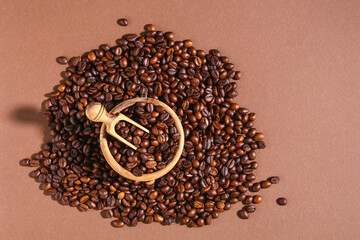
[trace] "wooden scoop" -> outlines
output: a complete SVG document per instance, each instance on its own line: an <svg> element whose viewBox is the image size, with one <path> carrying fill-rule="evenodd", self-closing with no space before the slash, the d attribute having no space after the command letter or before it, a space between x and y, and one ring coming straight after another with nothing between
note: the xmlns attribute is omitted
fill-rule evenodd
<svg viewBox="0 0 360 240"><path fill-rule="evenodd" d="M91 121L96 122L104 122L102 123L106 125L106 131L111 135L128 146L134 149L135 151L138 148L120 136L116 133L115 128L116 124L121 121L126 121L134 125L149 134L149 130L144 127L126 116L125 115L120 113L116 115L109 114L106 110L104 106L97 102L92 102L87 106L86 111L86 115Z"/></svg>
<svg viewBox="0 0 360 240"><path fill-rule="evenodd" d="M158 100L150 98L133 98L120 103L116 106L108 113L103 105L96 102L89 104L86 109L86 115L91 121L98 122L103 122L100 132L100 146L103 154L106 160L113 169L115 171L124 177L136 181L151 181L161 177L170 171L175 166L179 159L183 150L184 144L184 131L180 120L174 111L166 104ZM173 160L164 167L164 168L149 174L144 174L139 177L135 176L129 171L124 168L119 164L116 161L109 150L107 138L106 139L107 133L111 135L128 146L136 150L138 148L117 134L115 130L116 124L120 121L126 121L134 125L149 134L149 130L134 121L126 116L120 113L123 110L133 105L138 102L144 102L153 104L158 106L162 106L170 115L174 119L176 128L180 135L179 146Z"/></svg>

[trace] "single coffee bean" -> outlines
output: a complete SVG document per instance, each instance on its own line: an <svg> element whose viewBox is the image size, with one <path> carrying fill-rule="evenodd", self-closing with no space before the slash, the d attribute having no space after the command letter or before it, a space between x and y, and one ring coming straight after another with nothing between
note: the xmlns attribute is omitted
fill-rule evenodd
<svg viewBox="0 0 360 240"><path fill-rule="evenodd" d="M245 206L244 209L246 212L251 213L255 212L256 211L256 207L253 205L247 205L249 206Z"/></svg>
<svg viewBox="0 0 360 240"><path fill-rule="evenodd" d="M155 26L152 24L148 24L144 26L144 30L147 32L152 32L156 31Z"/></svg>
<svg viewBox="0 0 360 240"><path fill-rule="evenodd" d="M26 158L27 159L23 159L20 161L20 165L23 166L30 166L30 159Z"/></svg>
<svg viewBox="0 0 360 240"><path fill-rule="evenodd" d="M115 220L110 223L115 227L118 228L124 227L125 224L124 223L122 220Z"/></svg>
<svg viewBox="0 0 360 240"><path fill-rule="evenodd" d="M276 201L278 205L283 206L287 204L287 199L282 197L281 197L276 200Z"/></svg>
<svg viewBox="0 0 360 240"><path fill-rule="evenodd" d="M262 202L262 197L259 195L255 195L253 198L253 202L254 204L258 204Z"/></svg>
<svg viewBox="0 0 360 240"><path fill-rule="evenodd" d="M128 20L124 18L121 18L117 20L117 23L121 26L127 26L128 24Z"/></svg>
<svg viewBox="0 0 360 240"><path fill-rule="evenodd" d="M263 141L264 139L264 134L262 133L257 133L254 138L255 141Z"/></svg>
<svg viewBox="0 0 360 240"><path fill-rule="evenodd" d="M66 57L62 56L56 58L57 63L61 64L62 65L66 65L68 63L68 59Z"/></svg>
<svg viewBox="0 0 360 240"><path fill-rule="evenodd" d="M109 218L113 217L113 211L110 209L108 210L103 211L103 214L104 218Z"/></svg>
<svg viewBox="0 0 360 240"><path fill-rule="evenodd" d="M276 184L280 182L280 178L278 176L274 176L267 179L269 180L271 184Z"/></svg>
<svg viewBox="0 0 360 240"><path fill-rule="evenodd" d="M242 219L248 219L249 217L249 216L246 210L241 210L237 212L238 217Z"/></svg>
<svg viewBox="0 0 360 240"><path fill-rule="evenodd" d="M271 186L271 182L269 180L265 180L260 182L261 186L261 188L269 188Z"/></svg>
<svg viewBox="0 0 360 240"><path fill-rule="evenodd" d="M157 214L154 215L154 220L157 222L163 222L164 220L164 219L161 215Z"/></svg>
<svg viewBox="0 0 360 240"><path fill-rule="evenodd" d="M78 206L78 210L81 212L84 212L88 210L90 208L85 204L81 204Z"/></svg>

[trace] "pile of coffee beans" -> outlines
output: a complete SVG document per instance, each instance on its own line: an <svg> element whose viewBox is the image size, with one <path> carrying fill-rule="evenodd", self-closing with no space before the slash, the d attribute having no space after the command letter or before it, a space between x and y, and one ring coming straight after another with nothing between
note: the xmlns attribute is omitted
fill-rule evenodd
<svg viewBox="0 0 360 240"><path fill-rule="evenodd" d="M68 59L64 57L57 58L58 63L68 64L62 75L64 79L57 88L44 103L44 113L49 123L52 142L45 144L40 152L27 159L20 161L23 166L37 167L29 174L39 183L42 190L60 203L86 211L90 209L103 210L102 215L107 218L115 218L111 224L116 227L136 226L138 222L150 223L154 221L167 225L175 222L192 227L200 227L211 222L218 217L220 213L231 208L232 204L241 202L246 206L240 215L245 218L256 209L252 204L259 204L262 199L260 195L253 194L278 182L279 178L261 181L256 179L255 172L259 165L256 159L256 150L265 148L264 135L255 128L256 114L241 106L235 102L237 84L233 81L241 78L241 72L235 70L234 65L215 48L207 52L194 48L192 40L176 41L172 32L157 31L153 24L148 24L140 35L127 34L117 40L114 46L104 44L82 55ZM92 122L86 118L84 110L90 102L101 102L108 111L121 102L134 97L147 97L161 100L172 108L180 118L185 134L185 145L183 154L174 168L167 174L151 183L135 182L120 176L106 163L99 146L99 135L101 124ZM125 153L126 157L118 159L126 166L134 154ZM122 155L121 146L113 141L113 146ZM170 143L167 151L158 151L162 154L172 154ZM165 159L155 158L159 160L156 167L160 168ZM145 173L141 160L136 167ZM130 129L133 141L138 133ZM153 124L161 123L161 114ZM145 106L146 111L151 112L152 106ZM167 125L168 132L173 133L171 126ZM129 126L120 124L119 130ZM149 137L150 147L154 139Z"/></svg>
<svg viewBox="0 0 360 240"><path fill-rule="evenodd" d="M136 176L140 177L145 173L152 173L165 167L168 163L172 161L178 148L180 136L174 124L175 122L173 118L167 113L163 107L154 105L150 103L141 102L121 112L133 120L139 123L151 132L147 133L133 125L127 122L123 121L116 125L116 130L119 135L137 147L136 151L112 137L109 141L109 149L115 160L126 169L130 171Z"/></svg>

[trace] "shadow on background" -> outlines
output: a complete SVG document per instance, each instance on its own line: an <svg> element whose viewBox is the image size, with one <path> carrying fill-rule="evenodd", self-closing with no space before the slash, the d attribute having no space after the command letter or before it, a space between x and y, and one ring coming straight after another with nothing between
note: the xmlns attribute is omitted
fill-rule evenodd
<svg viewBox="0 0 360 240"><path fill-rule="evenodd" d="M29 125L29 127L33 127L34 126L41 129L43 133L43 143L46 143L51 142L50 131L48 127L48 123L46 119L43 115L42 112L39 112L38 109L32 106L22 106L13 110L11 117L14 121L24 123Z"/></svg>

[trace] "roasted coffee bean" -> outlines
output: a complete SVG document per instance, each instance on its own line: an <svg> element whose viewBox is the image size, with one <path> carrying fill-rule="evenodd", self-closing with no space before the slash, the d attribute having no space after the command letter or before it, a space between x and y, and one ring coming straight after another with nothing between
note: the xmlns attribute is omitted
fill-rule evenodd
<svg viewBox="0 0 360 240"><path fill-rule="evenodd" d="M57 63L61 64L62 65L66 65L68 63L68 59L66 57L62 56L56 58Z"/></svg>
<svg viewBox="0 0 360 240"><path fill-rule="evenodd" d="M259 183L254 183L252 187L251 186L250 191L255 192L259 192L261 189L261 184Z"/></svg>
<svg viewBox="0 0 360 240"><path fill-rule="evenodd" d="M58 162L58 164L60 168L65 168L67 164L67 162L65 158L60 158Z"/></svg>
<svg viewBox="0 0 360 240"><path fill-rule="evenodd" d="M263 141L264 139L264 134L262 133L257 133L254 138L255 141Z"/></svg>
<svg viewBox="0 0 360 240"><path fill-rule="evenodd" d="M107 198L107 206L112 207L116 206L115 205L116 200L114 196L112 195L108 197Z"/></svg>
<svg viewBox="0 0 360 240"><path fill-rule="evenodd" d="M258 204L262 202L262 197L259 195L255 195L253 198L253 202L254 204Z"/></svg>
<svg viewBox="0 0 360 240"><path fill-rule="evenodd" d="M282 197L281 197L276 200L276 201L278 205L283 206L287 204L287 199Z"/></svg>
<svg viewBox="0 0 360 240"><path fill-rule="evenodd" d="M154 220L157 222L163 222L164 220L164 219L161 215L157 214L154 215Z"/></svg>
<svg viewBox="0 0 360 240"><path fill-rule="evenodd" d="M257 167L256 150L265 148L264 135L253 126L257 115L236 103L237 85L233 80L239 80L241 76L229 59L215 49L207 52L195 49L191 40L175 41L173 32L156 31L155 25L149 24L144 27L145 31L139 35L127 34L117 40L115 47L104 44L78 57L67 59L62 57L60 62L68 65L62 75L64 79L55 89L44 102L45 116L49 123L51 142L44 145L42 150L31 158L22 160L20 165L36 167L29 175L41 184L40 189L62 204L77 207L81 212L90 209L104 210L105 216L118 218L111 223L114 227L135 226L139 222L150 223L154 221L167 225L177 220L191 227L200 227L217 218L221 212L230 209L231 205L239 201L247 205L260 202L262 197L246 195L250 192L257 192L280 181L276 176L260 182L254 182ZM178 163L165 175L155 181L145 182L135 182L118 175L106 162L101 152L99 141L101 123L94 123L88 120L85 113L86 107L93 102L100 102L110 112L119 102L138 97L146 97L158 99L173 109L179 118L184 129L185 145ZM162 107L143 102L122 109L122 113L150 130L148 134L127 122L120 122L115 126L118 134L138 147L136 151L126 146L108 134L107 138L110 152L119 164L136 176L153 173L164 168L173 160L179 145L180 135L175 126L175 121ZM243 209L242 218L248 218L247 212L253 212L251 205ZM119 19L118 23L122 26L128 25L126 19Z"/></svg>
<svg viewBox="0 0 360 240"><path fill-rule="evenodd" d="M29 165L31 167L39 167L40 165L40 164L39 160L30 160Z"/></svg>
<svg viewBox="0 0 360 240"><path fill-rule="evenodd" d="M271 184L276 184L280 182L280 178L278 176L274 176L267 179L269 180Z"/></svg>
<svg viewBox="0 0 360 240"><path fill-rule="evenodd" d="M110 209L108 210L103 211L103 214L104 218L109 218L113 217L113 211Z"/></svg>
<svg viewBox="0 0 360 240"><path fill-rule="evenodd" d="M128 20L124 18L121 18L117 20L117 23L121 26L127 26L128 24Z"/></svg>
<svg viewBox="0 0 360 240"><path fill-rule="evenodd" d="M20 165L23 166L30 166L30 162L31 160L27 158L26 159L22 159L20 162Z"/></svg>
<svg viewBox="0 0 360 240"><path fill-rule="evenodd" d="M256 207L253 205L247 205L249 206L245 206L244 209L246 212L251 213L255 212L256 211Z"/></svg>
<svg viewBox="0 0 360 240"><path fill-rule="evenodd" d="M260 182L261 186L261 188L269 188L271 186L271 182L269 180L265 180Z"/></svg>
<svg viewBox="0 0 360 240"><path fill-rule="evenodd" d="M248 219L249 217L249 216L246 210L239 210L237 214L239 218L244 219Z"/></svg>
<svg viewBox="0 0 360 240"><path fill-rule="evenodd" d="M124 227L125 224L124 223L122 220L115 220L110 223L115 227L118 228Z"/></svg>
<svg viewBox="0 0 360 240"><path fill-rule="evenodd" d="M84 212L90 209L89 208L86 204L80 204L78 207L79 211Z"/></svg>
<svg viewBox="0 0 360 240"><path fill-rule="evenodd" d="M156 31L155 26L152 24L148 24L144 26L144 30L147 32L152 32Z"/></svg>

